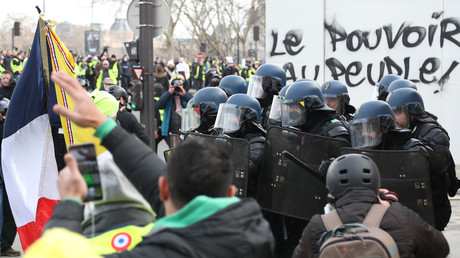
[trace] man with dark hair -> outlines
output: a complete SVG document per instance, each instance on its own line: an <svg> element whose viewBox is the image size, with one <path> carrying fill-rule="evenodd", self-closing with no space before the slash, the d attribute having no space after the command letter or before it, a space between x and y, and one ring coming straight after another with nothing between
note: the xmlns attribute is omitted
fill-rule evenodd
<svg viewBox="0 0 460 258"><path fill-rule="evenodd" d="M13 92L15 88L16 84L15 80L13 79L13 75L11 71L7 70L6 70L2 72L1 77L1 82L0 95L1 95L5 98L11 99Z"/></svg>
<svg viewBox="0 0 460 258"><path fill-rule="evenodd" d="M54 106L54 112L68 117L80 126L97 128L95 136L99 137L102 143L112 154L116 163L131 182L151 205L159 215L164 207L166 216L158 220L150 233L133 250L113 254L108 257L273 257L274 241L268 224L263 218L258 205L254 199L242 200L234 196L236 189L231 183L232 175L232 168L229 155L219 147L203 141L192 140L182 144L173 151L166 176L162 175L165 165L152 150L121 129L113 120L109 119L96 108L79 84L65 73L57 72L52 75L53 82L58 83L76 102L73 112L61 106ZM87 187L79 171L75 158L69 154L64 157L67 165L59 174L58 185L62 200L55 208L53 216L45 228L61 227L81 234L82 207L81 202L86 195Z"/></svg>

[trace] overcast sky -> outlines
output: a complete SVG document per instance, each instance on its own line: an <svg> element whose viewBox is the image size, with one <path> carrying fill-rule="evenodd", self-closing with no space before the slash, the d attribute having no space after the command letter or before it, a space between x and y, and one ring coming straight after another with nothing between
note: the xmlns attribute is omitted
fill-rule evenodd
<svg viewBox="0 0 460 258"><path fill-rule="evenodd" d="M73 24L78 24L82 25L86 24L90 24L93 18L94 23L102 23L104 28L108 30L116 18L126 18L126 15L128 4L123 5L120 11L118 11L119 7L112 4L103 3L94 5L91 9L92 0L11 0L2 0L1 7L2 13L26 15L27 16L38 19L38 13L35 8L35 6L39 6L45 13L47 18L55 21L59 23L67 21ZM0 24L5 23L5 15L0 15Z"/></svg>

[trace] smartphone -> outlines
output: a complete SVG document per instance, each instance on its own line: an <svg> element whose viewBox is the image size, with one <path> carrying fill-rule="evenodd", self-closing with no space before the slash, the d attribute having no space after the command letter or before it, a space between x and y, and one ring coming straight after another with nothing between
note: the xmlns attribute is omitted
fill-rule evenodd
<svg viewBox="0 0 460 258"><path fill-rule="evenodd" d="M93 143L84 143L86 144L73 145L69 147L69 153L73 155L77 161L79 169L88 187L88 191L87 196L83 202L102 200L103 196L100 175L98 167L95 147Z"/></svg>

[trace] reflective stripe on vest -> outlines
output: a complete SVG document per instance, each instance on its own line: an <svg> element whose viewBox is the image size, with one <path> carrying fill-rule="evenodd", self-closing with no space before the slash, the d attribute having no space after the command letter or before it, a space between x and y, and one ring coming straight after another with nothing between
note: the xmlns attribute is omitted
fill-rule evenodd
<svg viewBox="0 0 460 258"><path fill-rule="evenodd" d="M164 111L164 109L159 109L160 119L160 121L163 121ZM155 101L157 102L160 98L161 97L154 97Z"/></svg>
<svg viewBox="0 0 460 258"><path fill-rule="evenodd" d="M11 60L10 64L13 74L23 70L23 64L21 60L20 60L16 57ZM16 60L16 62L19 62L19 65L16 65L12 62L14 61Z"/></svg>
<svg viewBox="0 0 460 258"><path fill-rule="evenodd" d="M200 71L200 66L197 66L196 73L194 77L196 79L200 78L199 77ZM205 74L202 74L202 79L204 82L205 78Z"/></svg>
<svg viewBox="0 0 460 258"><path fill-rule="evenodd" d="M94 73L95 66L97 65L98 61L92 61L88 63L88 69L90 69L89 71L89 75L93 75Z"/></svg>
<svg viewBox="0 0 460 258"><path fill-rule="evenodd" d="M102 78L103 74L103 70L101 70L99 74L99 77L97 78L96 87L98 89L104 90L102 81L103 82ZM108 72L109 76L113 81L115 85L116 85L118 81L116 77L114 75L112 71L112 70L109 69Z"/></svg>
<svg viewBox="0 0 460 258"><path fill-rule="evenodd" d="M130 225L119 228L113 229L109 231L105 232L93 237L87 237L89 242L97 253L103 255L119 252L125 250L129 250L133 249L136 245L142 241L142 237L144 236L152 230L154 223L150 223L149 225L143 226Z"/></svg>
<svg viewBox="0 0 460 258"><path fill-rule="evenodd" d="M118 66L118 62L116 60L113 65L112 69L111 69L115 77L118 78L119 74Z"/></svg>

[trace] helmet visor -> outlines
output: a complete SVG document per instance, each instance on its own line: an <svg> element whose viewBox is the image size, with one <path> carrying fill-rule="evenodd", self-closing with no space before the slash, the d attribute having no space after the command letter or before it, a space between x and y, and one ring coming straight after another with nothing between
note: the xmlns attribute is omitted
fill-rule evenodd
<svg viewBox="0 0 460 258"><path fill-rule="evenodd" d="M250 78L249 87L248 85L247 95L251 96L257 99L262 99L266 97L268 95L267 94L264 90L262 85L263 79L263 77L261 76L255 75L251 75Z"/></svg>
<svg viewBox="0 0 460 258"><path fill-rule="evenodd" d="M187 132L192 131L199 127L201 122L200 117L200 105L198 104L194 104L188 103L186 108L182 110L181 129L182 132Z"/></svg>
<svg viewBox="0 0 460 258"><path fill-rule="evenodd" d="M353 148L367 148L371 147L376 146L381 143L382 137L382 132L379 119L374 117L369 119L365 119L353 120L350 124L350 131L351 144Z"/></svg>
<svg viewBox="0 0 460 258"><path fill-rule="evenodd" d="M239 130L242 124L243 120L243 109L237 105L225 103L220 103L214 127L222 129L223 133L231 133L235 132Z"/></svg>
<svg viewBox="0 0 460 258"><path fill-rule="evenodd" d="M408 128L410 127L409 112L409 108L406 106L396 106L398 107L393 107L392 106L397 125L403 128Z"/></svg>
<svg viewBox="0 0 460 258"><path fill-rule="evenodd" d="M281 122L281 109L282 97L281 97L278 95L274 95L269 116L269 119L279 122Z"/></svg>
<svg viewBox="0 0 460 258"><path fill-rule="evenodd" d="M302 104L305 102L288 102L284 101L281 105L281 112L282 126L297 126L301 125L305 123L307 118L307 111L304 105Z"/></svg>

